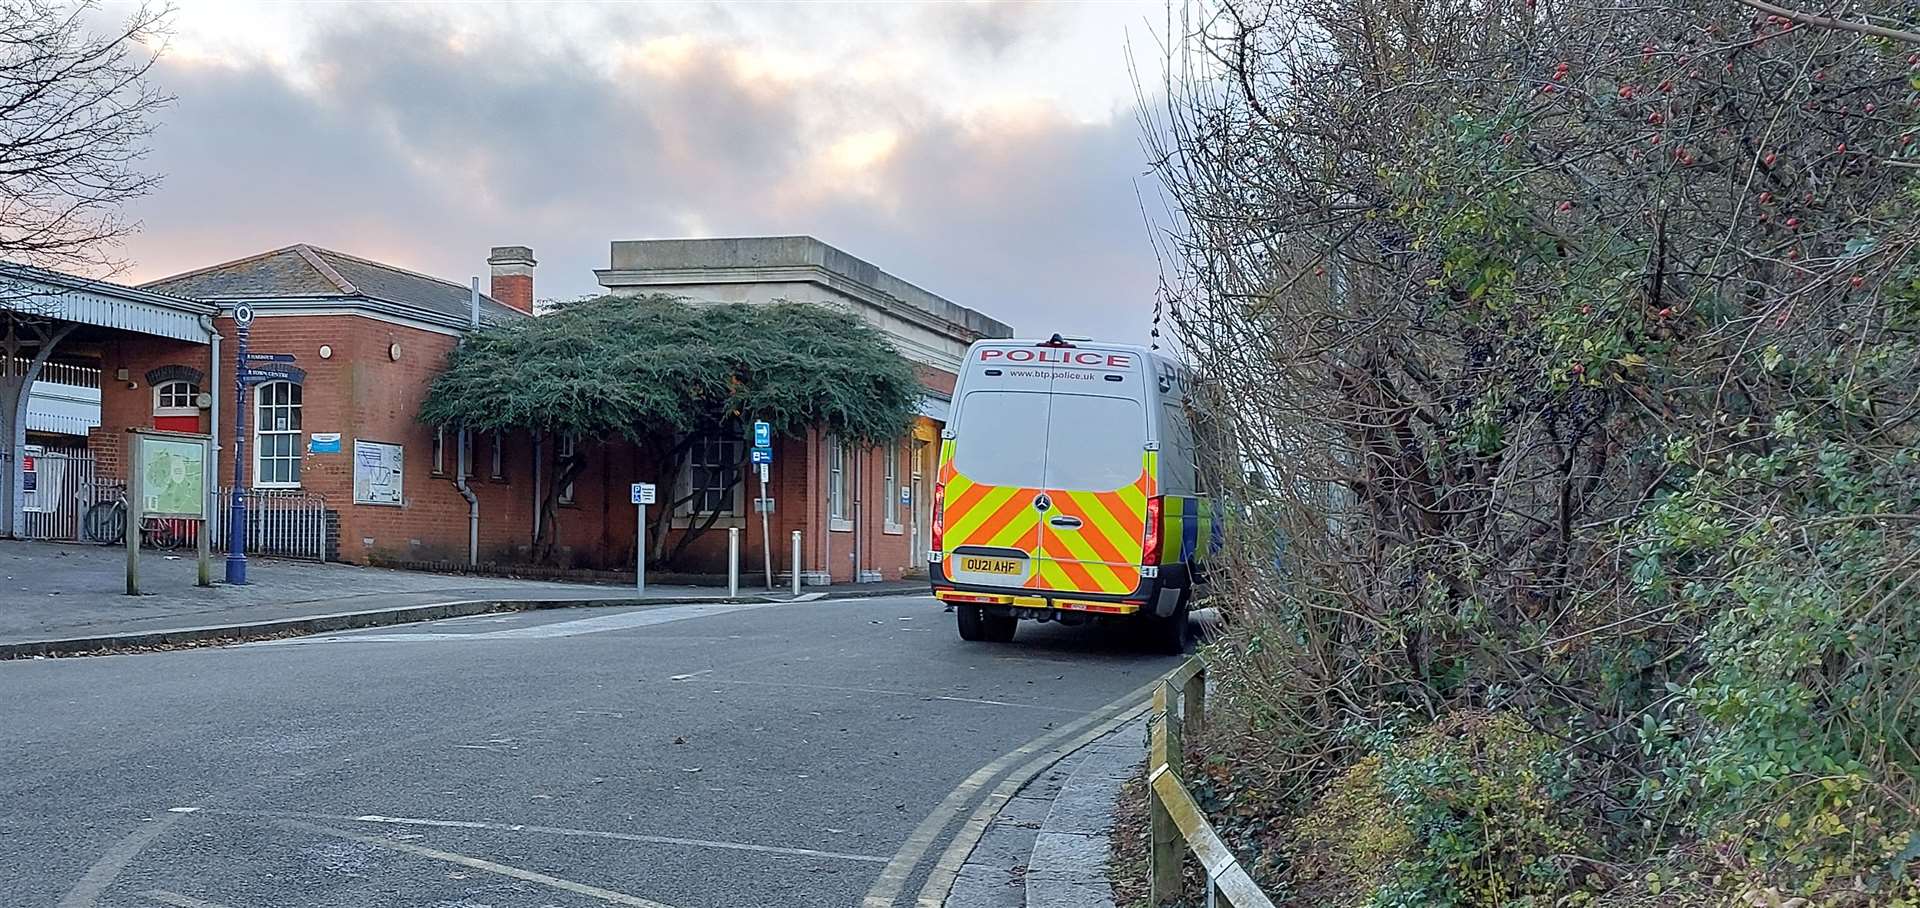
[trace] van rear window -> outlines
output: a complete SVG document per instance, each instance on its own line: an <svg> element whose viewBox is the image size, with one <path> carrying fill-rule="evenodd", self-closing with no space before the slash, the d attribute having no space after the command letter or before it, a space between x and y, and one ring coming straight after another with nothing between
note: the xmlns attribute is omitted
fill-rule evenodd
<svg viewBox="0 0 1920 908"><path fill-rule="evenodd" d="M1140 476L1146 436L1145 415L1138 401L1126 398L1065 394L1053 394L1049 421L1046 488L1082 491L1113 491L1135 482Z"/></svg>
<svg viewBox="0 0 1920 908"><path fill-rule="evenodd" d="M1127 398L1014 391L977 391L966 394L961 403L955 442L954 469L976 482L989 485L1108 492L1132 484L1140 475L1146 432L1144 413L1138 402Z"/></svg>
<svg viewBox="0 0 1920 908"><path fill-rule="evenodd" d="M966 394L959 408L960 425L956 429L954 467L958 472L976 482L988 485L1039 488L1045 479L1045 442L1050 395L1039 392L996 391L977 391Z"/></svg>

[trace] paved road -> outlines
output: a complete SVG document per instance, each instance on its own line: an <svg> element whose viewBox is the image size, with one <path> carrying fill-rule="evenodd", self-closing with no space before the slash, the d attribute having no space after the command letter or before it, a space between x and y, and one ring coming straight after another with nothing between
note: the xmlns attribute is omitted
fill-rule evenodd
<svg viewBox="0 0 1920 908"><path fill-rule="evenodd" d="M0 892L18 906L459 906L854 906L880 888L908 905L963 819L990 792L977 771L1033 740L1067 729L1171 667L1172 659L1135 654L1115 635L1024 623L1013 646L964 644L932 599L902 598L754 606L688 605L493 615L220 649L0 663Z"/></svg>

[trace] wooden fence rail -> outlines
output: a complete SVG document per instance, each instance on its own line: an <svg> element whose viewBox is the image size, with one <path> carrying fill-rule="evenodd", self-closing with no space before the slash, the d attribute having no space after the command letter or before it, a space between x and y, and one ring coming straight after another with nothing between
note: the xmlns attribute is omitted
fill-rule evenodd
<svg viewBox="0 0 1920 908"><path fill-rule="evenodd" d="M1274 908L1270 899L1263 894L1205 818L1180 778L1183 756L1182 735L1198 733L1204 722L1206 675L1205 663L1196 655L1163 679L1154 696L1148 766L1149 813L1151 826L1149 904L1158 906L1182 897L1182 867L1186 851L1192 851L1205 873L1205 905L1212 908L1221 897L1231 908Z"/></svg>

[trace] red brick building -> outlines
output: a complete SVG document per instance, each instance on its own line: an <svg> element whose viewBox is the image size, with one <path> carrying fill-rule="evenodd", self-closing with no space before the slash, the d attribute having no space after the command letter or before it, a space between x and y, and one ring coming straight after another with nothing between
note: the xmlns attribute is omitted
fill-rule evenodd
<svg viewBox="0 0 1920 908"><path fill-rule="evenodd" d="M246 393L246 485L318 499L327 511L329 556L351 562L460 564L469 561L469 515L477 515L477 562L524 562L539 528L539 502L565 458L580 458L583 468L562 495L555 524L556 554L566 566L630 571L634 553L633 481L658 483L662 501L692 496L696 502L675 516L669 545L716 510L712 528L690 542L678 566L697 572L724 571L728 526L743 529L743 577L754 578L763 560L757 481L721 482L718 465L745 452L747 437L701 439L681 475L665 476L640 450L622 441L537 439L523 435L468 438L422 425L416 417L430 382L477 314L483 322L532 317L535 259L525 246L493 249L489 292L318 247L297 245L151 282L145 288L217 306L218 375L208 375L209 347L136 334L112 337L101 346L101 424L89 439L104 470L114 471L127 427L150 426L212 433L219 445L219 484L233 481L235 306L252 307L251 351L293 355L289 378L255 386ZM918 426L896 443L860 449L819 434L775 439L769 490L774 571L790 572L790 532L803 533L802 576L811 583L904 577L922 569L933 455L960 353L974 338L1009 334L1007 326L941 299L812 239L803 238L615 243L611 268L597 273L610 292L668 292L695 302L789 299L821 303L874 322L919 366L928 394ZM216 380L224 403L216 417L202 393Z"/></svg>

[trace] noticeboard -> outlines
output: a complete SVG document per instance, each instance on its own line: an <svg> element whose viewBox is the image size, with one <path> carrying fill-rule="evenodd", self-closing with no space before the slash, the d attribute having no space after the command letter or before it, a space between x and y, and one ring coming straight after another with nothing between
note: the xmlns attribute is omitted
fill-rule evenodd
<svg viewBox="0 0 1920 908"><path fill-rule="evenodd" d="M354 504L397 506L403 505L403 479L404 449L402 445L359 440L354 440Z"/></svg>
<svg viewBox="0 0 1920 908"><path fill-rule="evenodd" d="M142 517L206 520L206 468L209 439L142 434L133 449L137 450Z"/></svg>

